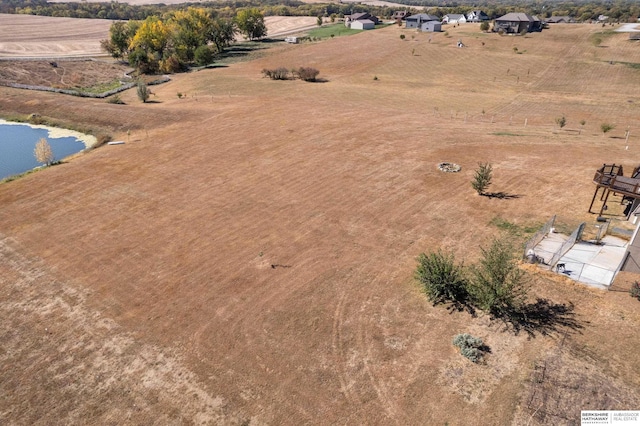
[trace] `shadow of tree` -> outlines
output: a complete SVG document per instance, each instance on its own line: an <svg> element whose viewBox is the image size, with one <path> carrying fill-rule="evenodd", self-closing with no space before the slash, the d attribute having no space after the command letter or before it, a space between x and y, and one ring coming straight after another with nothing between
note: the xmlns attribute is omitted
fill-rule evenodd
<svg viewBox="0 0 640 426"><path fill-rule="evenodd" d="M514 308L507 312L500 318L505 324L507 328L518 334L522 331L526 332L530 337L536 337L536 334L544 335L548 335L555 332L570 330L580 330L585 327L575 317L574 306L572 303L566 304L559 304L553 303L546 299L538 298L535 303L526 304L518 308Z"/></svg>
<svg viewBox="0 0 640 426"><path fill-rule="evenodd" d="M516 194L510 194L503 192L491 192L489 193L485 193L481 195L485 196L489 198L506 199L513 199L520 198L520 196Z"/></svg>

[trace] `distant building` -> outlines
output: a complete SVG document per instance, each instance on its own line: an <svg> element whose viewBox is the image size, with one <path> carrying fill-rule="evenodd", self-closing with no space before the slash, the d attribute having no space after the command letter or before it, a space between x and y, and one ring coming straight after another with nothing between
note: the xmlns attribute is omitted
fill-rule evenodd
<svg viewBox="0 0 640 426"><path fill-rule="evenodd" d="M516 34L524 32L537 32L542 31L542 22L537 17L529 15L525 13L509 13L496 19L494 25L494 32L498 32L502 31L511 34Z"/></svg>
<svg viewBox="0 0 640 426"><path fill-rule="evenodd" d="M374 26L379 23L379 19L375 16L368 13L358 13L350 15L345 15L345 26L352 29L371 29L369 22L372 22ZM356 24L356 27L351 26L353 25L351 24L358 21L370 21L363 24ZM360 28L362 27L368 27L366 28Z"/></svg>
<svg viewBox="0 0 640 426"><path fill-rule="evenodd" d="M394 11L393 16L392 14L392 19L396 20L396 21L400 20L404 20L409 16L409 12L405 10L401 11Z"/></svg>
<svg viewBox="0 0 640 426"><path fill-rule="evenodd" d="M442 22L444 24L456 24L463 23L467 22L466 16L462 14L448 14L443 17Z"/></svg>
<svg viewBox="0 0 640 426"><path fill-rule="evenodd" d="M424 32L441 32L441 28L442 24L440 22L436 21L427 21L420 26L420 30Z"/></svg>
<svg viewBox="0 0 640 426"><path fill-rule="evenodd" d="M376 24L372 21L368 19L362 19L364 20L359 20L351 21L350 29L357 30L365 30L374 29Z"/></svg>
<svg viewBox="0 0 640 426"><path fill-rule="evenodd" d="M435 21L440 22L440 18L434 15L424 14L418 14L407 17L405 20L405 28L413 28L420 29L423 23L431 21Z"/></svg>
<svg viewBox="0 0 640 426"><path fill-rule="evenodd" d="M575 23L576 21L573 17L567 16L553 16L551 17L546 19L545 22L548 23L554 23L552 24L561 23Z"/></svg>
<svg viewBox="0 0 640 426"><path fill-rule="evenodd" d="M480 10L474 10L466 15L466 21L469 22L477 23L481 22L488 21L491 19L489 17L484 11Z"/></svg>

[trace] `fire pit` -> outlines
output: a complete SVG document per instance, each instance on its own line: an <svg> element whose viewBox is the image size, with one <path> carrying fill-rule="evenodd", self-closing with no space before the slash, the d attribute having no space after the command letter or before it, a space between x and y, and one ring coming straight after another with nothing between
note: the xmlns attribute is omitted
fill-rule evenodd
<svg viewBox="0 0 640 426"><path fill-rule="evenodd" d="M438 164L438 169L441 171L451 173L459 172L461 170L461 166L458 165L458 164L446 162L443 162Z"/></svg>

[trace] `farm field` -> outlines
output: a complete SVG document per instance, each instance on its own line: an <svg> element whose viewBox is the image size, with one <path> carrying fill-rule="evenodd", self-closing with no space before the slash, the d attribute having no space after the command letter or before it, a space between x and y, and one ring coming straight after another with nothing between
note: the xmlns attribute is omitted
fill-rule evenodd
<svg viewBox="0 0 640 426"><path fill-rule="evenodd" d="M113 21L104 19L80 19L24 15L0 14L0 58L51 58L106 57L110 56L100 49L100 41L109 38L109 29ZM291 17L271 16L264 19L269 35L275 37L316 26L316 17Z"/></svg>
<svg viewBox="0 0 640 426"><path fill-rule="evenodd" d="M637 409L640 381L636 366L640 305L627 292L630 276L620 276L612 291L601 292L525 265L531 279L531 296L568 308L570 320L518 335L487 318L431 306L412 279L418 253L442 248L468 264L477 261L481 248L504 231L494 225L499 218L518 228L542 224L554 213L568 222L596 221L587 211L594 189L592 174L603 163L621 163L630 170L640 161L640 71L640 49L624 34L605 32L598 47L591 41L601 26L561 25L522 38L479 33L475 24L446 29L449 35L418 33L394 26L350 36L296 45L273 43L254 60L171 77L171 82L153 87L152 103L142 104L133 89L120 95L126 104L0 87L1 114L38 114L62 122L109 132L125 145L104 146L47 169L0 185L0 348L0 424L329 424L576 425L581 409ZM481 337L492 352L479 366L462 358L451 343L454 335L465 332ZM315 66L324 82L274 81L262 77L262 68ZM493 190L510 195L503 199L476 196L470 184L479 161L494 164ZM461 173L444 174L435 166L444 160L462 165ZM604 121L617 126L604 136L599 128ZM560 131L554 120L564 114L568 125ZM626 148L625 129L632 129Z"/></svg>

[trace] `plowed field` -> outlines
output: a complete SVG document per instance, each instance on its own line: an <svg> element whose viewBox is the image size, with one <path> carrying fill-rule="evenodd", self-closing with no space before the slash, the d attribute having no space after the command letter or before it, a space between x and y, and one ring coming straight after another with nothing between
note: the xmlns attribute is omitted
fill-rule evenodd
<svg viewBox="0 0 640 426"><path fill-rule="evenodd" d="M2 113L36 114L79 125L107 129L125 145L104 146L65 163L0 185L0 369L0 423L9 424L354 424L548 425L577 424L581 409L637 409L640 381L636 367L640 305L624 291L596 291L530 267L531 296L569 307L573 320L530 334L505 331L502 323L430 305L412 279L418 253L442 248L468 264L477 261L481 247L503 232L491 223L498 217L520 227L541 224L554 214L593 226L596 218L586 212L593 193L592 174L604 162L632 167L640 163L640 77L640 71L625 63L640 63L640 50L622 34L612 34L597 48L588 39L600 26L563 25L521 38L483 34L473 25L447 29L450 35L417 33L393 27L301 45L273 44L260 59L176 76L169 83L154 87L153 103L139 103L134 89L121 95L126 105L53 94L0 88ZM464 331L482 338L492 351L484 364L470 364L451 344L453 336ZM261 69L281 66L319 68L323 83L263 79ZM495 173L491 190L509 195L503 199L476 196L470 184L478 162L492 162ZM441 173L436 166L446 160L463 166L460 173ZM612 122L617 128L603 136L600 123ZM559 130L554 119L566 116L567 128ZM631 128L627 150L623 135Z"/></svg>

